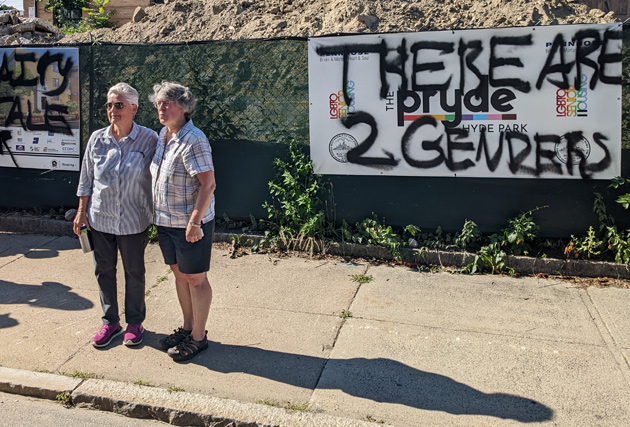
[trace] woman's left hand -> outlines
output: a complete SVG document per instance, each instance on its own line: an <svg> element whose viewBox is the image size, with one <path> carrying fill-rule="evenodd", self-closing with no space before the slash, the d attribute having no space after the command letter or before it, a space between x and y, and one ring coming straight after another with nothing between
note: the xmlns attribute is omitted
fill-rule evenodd
<svg viewBox="0 0 630 427"><path fill-rule="evenodd" d="M202 234L201 227L193 226L189 224L187 227L186 232L186 241L191 242L189 243L194 243L202 239Z"/></svg>

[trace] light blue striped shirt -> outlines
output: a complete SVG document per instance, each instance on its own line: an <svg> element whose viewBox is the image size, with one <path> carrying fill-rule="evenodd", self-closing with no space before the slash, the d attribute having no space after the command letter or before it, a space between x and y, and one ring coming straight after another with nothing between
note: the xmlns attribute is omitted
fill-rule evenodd
<svg viewBox="0 0 630 427"><path fill-rule="evenodd" d="M204 133L189 120L170 141L166 141L166 127L161 130L157 149L151 167L151 173L153 177L153 197L155 214L154 221L155 225L177 228L186 228L195 205L200 186L200 181L196 175L214 169L210 144ZM215 218L215 198L213 193L208 209L204 214L201 222L206 223Z"/></svg>
<svg viewBox="0 0 630 427"><path fill-rule="evenodd" d="M144 231L152 222L153 212L151 192L151 177L149 168L156 149L158 135L154 131L134 123L131 133L117 142L111 133L111 126L95 131L90 137L84 154L77 193L77 196L90 196L87 215L90 226L98 231L118 235L135 234Z"/></svg>

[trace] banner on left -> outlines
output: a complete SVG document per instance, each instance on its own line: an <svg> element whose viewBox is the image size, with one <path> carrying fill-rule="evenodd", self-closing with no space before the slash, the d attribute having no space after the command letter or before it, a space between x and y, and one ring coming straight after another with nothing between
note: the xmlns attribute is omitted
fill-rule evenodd
<svg viewBox="0 0 630 427"><path fill-rule="evenodd" d="M35 169L79 171L80 167L80 150L79 65L78 48L0 48L0 167L30 168Z"/></svg>

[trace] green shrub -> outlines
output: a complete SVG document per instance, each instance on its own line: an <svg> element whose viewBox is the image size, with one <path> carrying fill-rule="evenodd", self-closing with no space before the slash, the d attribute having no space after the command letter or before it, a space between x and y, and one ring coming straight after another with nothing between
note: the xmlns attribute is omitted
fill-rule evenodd
<svg viewBox="0 0 630 427"><path fill-rule="evenodd" d="M275 176L273 181L269 182L269 188L271 196L271 202L264 201L263 207L267 210L268 216L266 236L270 244L275 245L280 238L286 242L295 238L301 241L306 241L312 247L313 239L322 237L332 234L333 226L327 219L325 212L320 208L321 204L320 196L324 193L324 189L321 176L314 173L311 160L297 141L291 140L288 145L289 157L286 161L280 158L274 159Z"/></svg>
<svg viewBox="0 0 630 427"><path fill-rule="evenodd" d="M473 221L466 219L463 226L461 231L457 233L455 237L454 242L457 246L465 250L469 250L478 248L481 241L482 241L482 237L481 233L478 228L477 224Z"/></svg>
<svg viewBox="0 0 630 427"><path fill-rule="evenodd" d="M598 239L597 238L595 231L592 226L590 226L586 236L581 238L575 236L571 236L575 251L579 254L585 254L589 258L597 256L601 254L601 249L603 245L603 241Z"/></svg>

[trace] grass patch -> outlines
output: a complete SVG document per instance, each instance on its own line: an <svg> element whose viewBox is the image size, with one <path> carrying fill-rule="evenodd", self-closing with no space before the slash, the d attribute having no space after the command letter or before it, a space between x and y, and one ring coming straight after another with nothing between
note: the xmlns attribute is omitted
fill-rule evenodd
<svg viewBox="0 0 630 427"><path fill-rule="evenodd" d="M182 392L186 391L182 388L174 386L170 386L172 387L168 387L167 390L169 393L178 392Z"/></svg>
<svg viewBox="0 0 630 427"><path fill-rule="evenodd" d="M137 385L146 386L151 386L149 382L142 380L138 379L134 381L133 384Z"/></svg>
<svg viewBox="0 0 630 427"><path fill-rule="evenodd" d="M164 275L165 276L161 276L156 279L156 283L151 286L151 288L155 288L161 283L167 280L168 280L168 276ZM146 290L145 292L145 296L148 296L150 292L150 290Z"/></svg>
<svg viewBox="0 0 630 427"><path fill-rule="evenodd" d="M286 403L288 404L283 407L286 409L302 412L307 412L311 409L309 409L309 404L310 403L306 402L301 404L296 404Z"/></svg>
<svg viewBox="0 0 630 427"><path fill-rule="evenodd" d="M353 318L353 314L348 310L343 309L339 316L339 317L343 319Z"/></svg>
<svg viewBox="0 0 630 427"><path fill-rule="evenodd" d="M436 273L440 272L441 268L438 266L431 266L422 264L417 266L417 270L420 272L432 273Z"/></svg>
<svg viewBox="0 0 630 427"><path fill-rule="evenodd" d="M290 402L281 403L273 400L269 400L265 399L266 400L256 400L255 403L270 406L281 408L294 411L303 412L309 412L310 410L308 402L303 403L299 404L295 404Z"/></svg>
<svg viewBox="0 0 630 427"><path fill-rule="evenodd" d="M362 284L371 282L374 279L372 275L358 274L354 275L351 275L353 281Z"/></svg>
<svg viewBox="0 0 630 427"><path fill-rule="evenodd" d="M93 379L102 378L100 377L94 373L83 372L77 371L75 370L72 374L64 373L64 375L74 378L87 379Z"/></svg>
<svg viewBox="0 0 630 427"><path fill-rule="evenodd" d="M372 416L368 414L367 416L366 414L366 420L370 422L372 422L380 424L384 424L384 420L380 419L377 419Z"/></svg>

